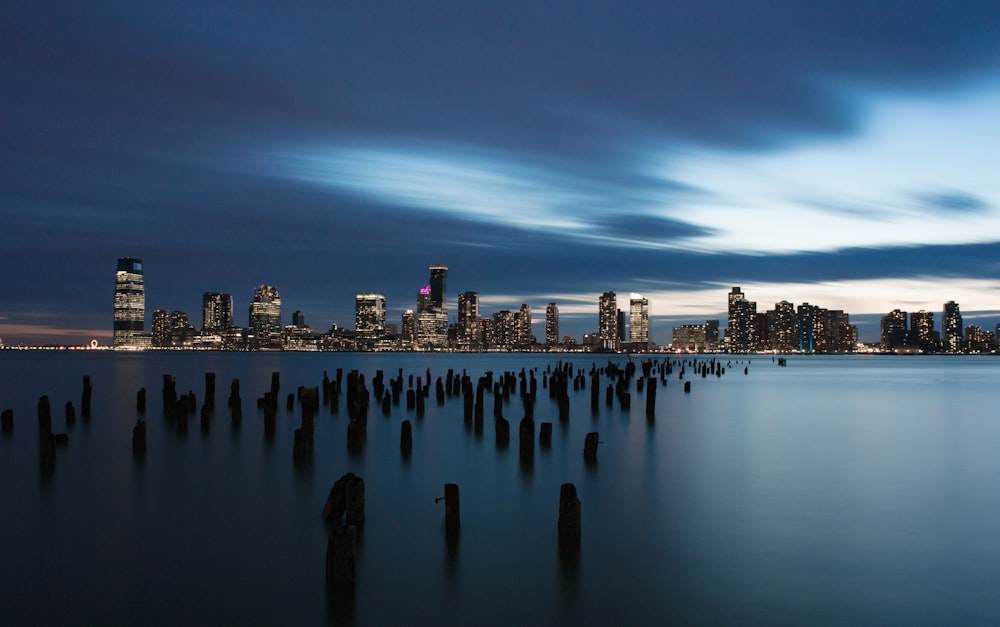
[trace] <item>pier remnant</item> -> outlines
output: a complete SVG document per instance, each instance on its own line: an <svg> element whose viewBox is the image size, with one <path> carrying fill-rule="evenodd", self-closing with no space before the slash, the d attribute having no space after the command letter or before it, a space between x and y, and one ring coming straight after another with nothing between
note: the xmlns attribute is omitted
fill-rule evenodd
<svg viewBox="0 0 1000 627"><path fill-rule="evenodd" d="M132 448L133 456L137 457L141 457L145 455L147 442L146 431L146 424L144 420L139 419L133 428L132 437Z"/></svg>
<svg viewBox="0 0 1000 627"><path fill-rule="evenodd" d="M339 526L330 531L328 542L326 558L326 574L328 586L335 588L351 587L355 584L356 570L355 560L356 552L357 529L353 526Z"/></svg>
<svg viewBox="0 0 1000 627"><path fill-rule="evenodd" d="M563 483L560 490L559 516L557 525L559 544L563 546L572 546L580 544L581 534L581 506L574 483Z"/></svg>
<svg viewBox="0 0 1000 627"><path fill-rule="evenodd" d="M585 438L584 457L587 462L595 462L597 458L597 450L599 442L599 436L598 432L589 432Z"/></svg>
<svg viewBox="0 0 1000 627"><path fill-rule="evenodd" d="M409 455L412 450L412 423L408 420L403 420L401 428L400 450L403 455Z"/></svg>
<svg viewBox="0 0 1000 627"><path fill-rule="evenodd" d="M13 429L13 409L3 409L3 411L0 415L0 429L5 433L11 433Z"/></svg>
<svg viewBox="0 0 1000 627"><path fill-rule="evenodd" d="M542 448L550 448L552 443L552 434L553 422L543 422L540 424L539 443Z"/></svg>

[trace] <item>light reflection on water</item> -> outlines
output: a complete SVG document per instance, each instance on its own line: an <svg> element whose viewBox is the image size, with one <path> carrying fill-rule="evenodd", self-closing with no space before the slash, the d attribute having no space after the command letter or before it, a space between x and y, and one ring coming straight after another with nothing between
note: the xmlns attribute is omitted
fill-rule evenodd
<svg viewBox="0 0 1000 627"><path fill-rule="evenodd" d="M572 416L565 425L539 382L535 438L543 421L554 422L552 449L536 448L530 466L518 460L518 400L503 411L511 423L511 442L496 448L489 395L481 435L464 425L460 397L437 407L432 388L423 420L405 411L405 397L387 419L372 405L365 451L348 455L344 398L336 416L321 410L312 462L296 469L290 450L300 411L286 412L283 397L299 385L318 386L325 370L360 368L369 383L376 370L444 376L449 366L470 375L538 367L538 378L559 356L534 355L55 354L1 352L0 407L15 408L15 433L0 438L0 577L11 624L236 622L509 624L820 623L990 624L1000 615L992 578L1000 559L999 428L991 410L999 361L990 358L790 357L787 369L755 356L744 376L745 358L722 356L726 376L701 378L687 369L693 392L685 394L676 374L658 390L656 422L646 422L643 396L632 389L632 411L604 407L603 379L599 411L591 415L588 390L570 392ZM358 583L353 595L327 597L324 574L326 529L318 514L334 480L349 470L366 478L367 522L357 551ZM161 374L175 374L179 394L192 389L203 402L205 371L216 371L216 409L210 433L202 435L196 415L185 435L174 432L161 415ZM54 431L68 431L71 444L59 452L54 476L44 481L38 471L36 404L41 393L52 398ZM577 553L560 551L556 538L559 485L574 481L582 503L583 541ZM445 541L443 503L434 503L448 481L461 485L462 532L456 543ZM272 370L282 372L276 433L266 438L255 399L269 387ZM148 454L139 462L130 456L136 390L147 388ZM84 373L94 384L94 417L66 428L62 406L71 399L78 408ZM233 377L241 378L244 418L239 428L230 424L226 402ZM600 431L598 462L588 467L581 452L588 431ZM400 422L413 422L413 453L407 460L399 452ZM578 369L607 364L607 356L562 356Z"/></svg>

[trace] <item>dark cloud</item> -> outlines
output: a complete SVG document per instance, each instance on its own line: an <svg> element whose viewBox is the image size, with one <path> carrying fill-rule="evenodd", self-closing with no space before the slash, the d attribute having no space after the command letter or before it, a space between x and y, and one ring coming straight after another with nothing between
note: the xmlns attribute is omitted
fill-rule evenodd
<svg viewBox="0 0 1000 627"><path fill-rule="evenodd" d="M931 213L940 213L973 214L985 212L990 207L987 202L973 194L960 191L946 191L948 192L925 193L916 195L916 199L919 204L920 208Z"/></svg>

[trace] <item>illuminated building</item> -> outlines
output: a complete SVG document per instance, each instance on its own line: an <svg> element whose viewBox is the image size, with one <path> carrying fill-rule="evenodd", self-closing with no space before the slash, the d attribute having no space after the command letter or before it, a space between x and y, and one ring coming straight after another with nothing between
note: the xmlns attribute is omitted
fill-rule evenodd
<svg viewBox="0 0 1000 627"><path fill-rule="evenodd" d="M136 347L142 345L144 328L144 273L141 259L127 258L118 259L115 283L114 302L113 345L117 347Z"/></svg>
<svg viewBox="0 0 1000 627"><path fill-rule="evenodd" d="M522 304L517 313L515 319L515 333L514 344L520 348L530 347L535 343L531 329L531 309L529 304Z"/></svg>
<svg viewBox="0 0 1000 627"><path fill-rule="evenodd" d="M675 351L696 352L702 352L707 349L707 325L681 325L672 329L672 346Z"/></svg>
<svg viewBox="0 0 1000 627"><path fill-rule="evenodd" d="M814 340L815 342L814 329L815 313L817 308L806 302L799 306L797 311L798 325L798 351L805 353L811 353L815 351Z"/></svg>
<svg viewBox="0 0 1000 627"><path fill-rule="evenodd" d="M711 351L716 351L719 347L720 334L719 330L720 326L719 320L715 319L710 320L706 320L705 327L705 338L706 350Z"/></svg>
<svg viewBox="0 0 1000 627"><path fill-rule="evenodd" d="M963 323L959 305L953 301L948 301L943 308L941 337L942 337L943 350L948 353L954 353L961 352L963 345L962 327Z"/></svg>
<svg viewBox="0 0 1000 627"><path fill-rule="evenodd" d="M220 333L231 328L233 324L233 300L231 294L210 292L203 292L202 319L202 333Z"/></svg>
<svg viewBox="0 0 1000 627"><path fill-rule="evenodd" d="M934 316L933 312L921 310L920 312L910 312L910 332L915 334L920 348L924 352L929 352L933 351L939 338L934 328Z"/></svg>
<svg viewBox="0 0 1000 627"><path fill-rule="evenodd" d="M739 287L733 287L728 297L728 324L725 335L729 352L744 353L756 350L757 346L757 335L755 330L756 314L756 303L747 300Z"/></svg>
<svg viewBox="0 0 1000 627"><path fill-rule="evenodd" d="M880 347L885 351L893 351L904 346L907 332L907 313L898 309L894 309L880 319Z"/></svg>
<svg viewBox="0 0 1000 627"><path fill-rule="evenodd" d="M629 330L629 340L632 345L648 345L649 339L648 329L649 327L649 320L648 299L644 298L641 294L632 294L630 301Z"/></svg>
<svg viewBox="0 0 1000 627"><path fill-rule="evenodd" d="M249 332L258 337L265 336L271 334L277 334L281 332L281 299L277 288L273 286L261 285L255 291L254 296L249 308Z"/></svg>
<svg viewBox="0 0 1000 627"><path fill-rule="evenodd" d="M372 293L361 293L356 295L356 333L359 338L376 339L383 337L385 333L386 323L386 300L384 295Z"/></svg>
<svg viewBox="0 0 1000 627"><path fill-rule="evenodd" d="M479 345L479 297L478 292L468 291L459 295L457 300L458 306L458 323L457 342L463 347L474 347Z"/></svg>
<svg viewBox="0 0 1000 627"><path fill-rule="evenodd" d="M416 321L414 311L410 309L406 309L401 316L401 334L403 341L411 343L415 341L416 337Z"/></svg>
<svg viewBox="0 0 1000 627"><path fill-rule="evenodd" d="M502 310L495 313L492 317L492 335L493 335L491 348L505 349L508 350L514 348L517 338L518 331L517 326L517 322L515 313L509 310Z"/></svg>
<svg viewBox="0 0 1000 627"><path fill-rule="evenodd" d="M599 327L598 332L601 348L608 350L618 350L618 323L616 295L613 291L603 293L599 300Z"/></svg>
<svg viewBox="0 0 1000 627"><path fill-rule="evenodd" d="M546 306L545 329L546 345L553 346L559 344L559 311L556 303L551 302Z"/></svg>
<svg viewBox="0 0 1000 627"><path fill-rule="evenodd" d="M155 309L152 314L152 346L157 347L166 347L171 345L170 339L171 327L170 312L162 309Z"/></svg>
<svg viewBox="0 0 1000 627"><path fill-rule="evenodd" d="M769 349L780 352L790 352L798 349L798 321L793 303L782 301L775 305L775 309L767 312Z"/></svg>

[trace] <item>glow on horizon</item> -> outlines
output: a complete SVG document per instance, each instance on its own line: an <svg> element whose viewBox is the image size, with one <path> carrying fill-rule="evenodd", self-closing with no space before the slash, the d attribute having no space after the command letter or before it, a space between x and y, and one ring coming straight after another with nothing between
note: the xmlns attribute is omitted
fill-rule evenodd
<svg viewBox="0 0 1000 627"><path fill-rule="evenodd" d="M940 313L944 302L955 300L963 311L996 312L1000 317L1000 280L925 276L926 277L828 281L813 283L781 282L743 282L738 285L749 301L757 302L757 312L773 309L775 303L786 300L799 305L805 302L831 310L842 310L849 314L868 315L883 315L894 309L901 309L908 312L924 310ZM644 291L644 297L650 302L650 316L693 319L726 317L728 292L733 285L718 283L704 288L649 290ZM537 294L520 299L529 304L556 301L561 315L593 315L596 323L600 293ZM512 302L513 296L498 297L499 302ZM481 298L481 303L493 300Z"/></svg>

